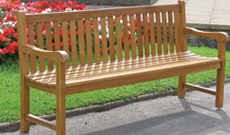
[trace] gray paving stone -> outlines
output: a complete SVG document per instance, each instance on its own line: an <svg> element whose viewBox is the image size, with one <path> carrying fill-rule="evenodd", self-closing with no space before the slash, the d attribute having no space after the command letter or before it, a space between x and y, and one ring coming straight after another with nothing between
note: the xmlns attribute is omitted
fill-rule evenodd
<svg viewBox="0 0 230 135"><path fill-rule="evenodd" d="M178 0L158 0L154 5L168 4L174 4L178 3Z"/></svg>
<svg viewBox="0 0 230 135"><path fill-rule="evenodd" d="M205 12L209 13L211 14L206 14L210 17L213 10L213 8L209 8L207 7L205 8L197 6L188 6L187 8L186 6L186 11L192 11L194 15L195 14L200 14L198 13Z"/></svg>
<svg viewBox="0 0 230 135"><path fill-rule="evenodd" d="M214 7L214 3L210 3L210 4L205 3L205 2L203 3L203 2L202 3L186 3L186 6L189 8L190 6L193 6L193 7L195 6L195 7L200 7L200 8L213 8ZM205 4L207 4L207 6ZM205 5L205 6L204 6Z"/></svg>
<svg viewBox="0 0 230 135"><path fill-rule="evenodd" d="M209 24L211 20L211 18L205 15L191 15L186 18L187 23L198 23L199 22L200 23Z"/></svg>
<svg viewBox="0 0 230 135"><path fill-rule="evenodd" d="M221 9L223 10L219 9L214 9L212 14L212 18L216 18L221 17L219 18L224 17L228 17L226 16L230 17L230 5L228 10L225 10ZM228 20L227 18L226 20Z"/></svg>

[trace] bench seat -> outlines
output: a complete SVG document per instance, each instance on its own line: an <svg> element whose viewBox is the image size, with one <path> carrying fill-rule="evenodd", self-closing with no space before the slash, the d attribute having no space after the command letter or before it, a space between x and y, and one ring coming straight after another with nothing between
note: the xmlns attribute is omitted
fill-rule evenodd
<svg viewBox="0 0 230 135"><path fill-rule="evenodd" d="M155 56L151 56L133 59L120 61L111 62L98 64L87 65L83 66L71 67L65 70L67 92L69 87L79 85L89 84L97 82L96 83L104 85L106 81L112 80L121 79L127 80L127 78L131 78L140 77L140 73L144 77L143 82L149 80L148 77L149 74L154 73L155 76L152 76L150 80L159 79L167 77L171 77L179 74L178 71L182 73L180 75L208 70L220 68L220 60L217 58L210 58L202 56L197 55L188 51L182 52L163 55ZM41 73L40 72L32 73L24 77L31 82L32 82L45 87L51 87L56 88L56 70L49 71L47 70ZM162 72L168 72L172 72L163 76ZM155 73L160 73L161 75L157 77ZM193 68L191 69L197 68L197 70L187 70ZM80 91L76 90L76 94ZM171 73L174 71L175 75Z"/></svg>

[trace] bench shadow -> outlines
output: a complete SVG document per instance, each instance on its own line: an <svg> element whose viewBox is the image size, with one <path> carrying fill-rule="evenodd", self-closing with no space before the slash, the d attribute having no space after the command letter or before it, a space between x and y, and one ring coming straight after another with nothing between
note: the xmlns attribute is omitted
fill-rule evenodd
<svg viewBox="0 0 230 135"><path fill-rule="evenodd" d="M202 106L187 102L187 100L183 98L179 99L184 109L184 111L176 113L161 116L157 117L154 117L140 121L124 125L111 128L94 132L83 135L141 135L159 135L178 134L182 135L187 134L197 134L210 128L216 127L216 126L225 124L230 123L230 119L228 115L226 114L224 110L220 109L212 110L208 108L206 108ZM209 111L215 115L217 115L219 118L214 117L204 114L192 110L191 105ZM223 128L219 129L223 132L228 133L230 134L230 130L227 130ZM211 133L217 131L210 131L208 129L207 133L209 132Z"/></svg>
<svg viewBox="0 0 230 135"><path fill-rule="evenodd" d="M213 110L200 105L188 102L185 98L179 98L179 100L184 110L179 112L160 116L156 117L153 117L139 121L126 124L119 126L110 128L89 133L83 135L162 135L177 134L177 135L194 134L199 135L208 134L219 132L229 133L230 135L230 129L226 128L226 125L230 126L230 119L226 112L224 110L220 109ZM192 107L197 107L195 108L206 110L202 113L193 110ZM29 133L21 133L18 135L29 135ZM208 111L208 114L203 113Z"/></svg>

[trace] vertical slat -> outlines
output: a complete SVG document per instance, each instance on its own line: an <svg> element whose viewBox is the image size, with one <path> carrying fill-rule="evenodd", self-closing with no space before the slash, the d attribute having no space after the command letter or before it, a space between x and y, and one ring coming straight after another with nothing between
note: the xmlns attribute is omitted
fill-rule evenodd
<svg viewBox="0 0 230 135"><path fill-rule="evenodd" d="M179 31L180 33L179 26L180 28L179 23L179 12L175 12L174 17L175 32L175 40L176 48L176 52L179 52L180 50L180 38L182 38L178 36L180 36Z"/></svg>
<svg viewBox="0 0 230 135"><path fill-rule="evenodd" d="M134 15L130 15L130 23L131 37L131 43L132 57L133 59L136 58L136 43L135 36L136 38L135 33L135 28L134 19Z"/></svg>
<svg viewBox="0 0 230 135"><path fill-rule="evenodd" d="M78 27L79 41L79 49L80 61L80 65L83 66L85 65L85 48L84 39L83 24L83 19L79 19L78 22Z"/></svg>
<svg viewBox="0 0 230 135"><path fill-rule="evenodd" d="M115 18L116 22L116 30L117 42L116 40L117 44L117 48L118 56L118 60L122 60L123 59L122 48L121 33L120 17L121 16L116 16L116 20Z"/></svg>
<svg viewBox="0 0 230 135"><path fill-rule="evenodd" d="M74 67L78 66L78 59L77 48L76 35L75 24L75 20L70 20L70 27L71 41L71 47L72 61L72 66Z"/></svg>
<svg viewBox="0 0 230 135"><path fill-rule="evenodd" d="M55 50L61 50L60 45L60 35L59 22L57 21L52 22L54 23L54 40L55 46Z"/></svg>
<svg viewBox="0 0 230 135"><path fill-rule="evenodd" d="M163 31L163 38L164 50L164 54L167 54L168 52L168 35L167 32L168 34L167 29L167 24L166 20L167 22L166 17L166 12L164 12L162 13L162 17Z"/></svg>
<svg viewBox="0 0 230 135"><path fill-rule="evenodd" d="M69 49L68 36L67 21L62 21L62 32L63 46L64 51L66 51L69 55ZM65 63L67 69L68 68L70 67L70 63L68 62Z"/></svg>
<svg viewBox="0 0 230 135"><path fill-rule="evenodd" d="M148 29L148 25L147 14L143 14L143 21L144 27L143 25L144 29L144 35L145 49L145 56L149 56L149 42Z"/></svg>
<svg viewBox="0 0 230 135"><path fill-rule="evenodd" d="M91 65L93 64L93 55L92 48L93 50L92 45L92 41L91 26L91 22L90 18L88 18L85 20L86 26L86 37L87 51L87 56L88 64Z"/></svg>
<svg viewBox="0 0 230 135"><path fill-rule="evenodd" d="M156 23L157 37L157 45L158 55L161 55L162 53L162 43L161 38L162 40L161 35L161 26L160 17L160 13L156 13Z"/></svg>
<svg viewBox="0 0 230 135"><path fill-rule="evenodd" d="M100 48L99 39L98 24L98 19L96 18L93 19L93 23L94 37L94 44L95 54L96 64L99 64L101 62L100 53Z"/></svg>
<svg viewBox="0 0 230 135"><path fill-rule="evenodd" d="M37 23L37 38L38 48L43 49L44 49L43 37L42 30L42 23ZM44 72L45 70L45 62L44 57L39 57L39 68L40 72Z"/></svg>
<svg viewBox="0 0 230 135"><path fill-rule="evenodd" d="M151 53L152 55L156 55L156 50L155 41L156 43L155 38L155 28L154 19L154 15L152 12L150 15L150 33L151 37L150 35L151 45Z"/></svg>
<svg viewBox="0 0 230 135"><path fill-rule="evenodd" d="M127 24L128 24L127 20L127 16L125 14L123 17L123 26L124 40L124 44L125 58L126 60L130 58L129 49L129 45L128 32L128 28Z"/></svg>
<svg viewBox="0 0 230 135"><path fill-rule="evenodd" d="M35 40L34 35L34 25L32 24L28 24L29 34L28 32L29 36L28 34L29 38L29 44L31 45L35 45L34 40ZM36 62L36 56L31 54L30 57L30 61L31 73L35 73L37 71Z"/></svg>
<svg viewBox="0 0 230 135"><path fill-rule="evenodd" d="M106 21L104 17L102 18L101 19L101 27L102 41L103 56L103 62L108 62L108 51L106 50L108 50L107 46L107 42L106 29Z"/></svg>
<svg viewBox="0 0 230 135"><path fill-rule="evenodd" d="M110 55L110 59L112 62L115 61L115 52L114 47L115 49L114 42L114 34L113 36L114 32L113 21L113 17L112 16L108 18L109 24L109 41Z"/></svg>
<svg viewBox="0 0 230 135"><path fill-rule="evenodd" d="M52 42L51 29L50 22L45 22L46 36L46 46L47 50L52 50ZM53 60L47 59L48 61L48 70L53 70L54 68L53 64Z"/></svg>
<svg viewBox="0 0 230 135"><path fill-rule="evenodd" d="M138 43L138 53L139 57L143 57L143 48L142 45L143 47L142 42L142 33L141 20L141 16L142 15L138 14L136 16L137 25L137 29Z"/></svg>
<svg viewBox="0 0 230 135"><path fill-rule="evenodd" d="M168 12L168 18L169 32L169 37L170 49L170 53L173 53L174 51L174 39L173 24L173 18L172 20L173 16L172 18L172 12Z"/></svg>

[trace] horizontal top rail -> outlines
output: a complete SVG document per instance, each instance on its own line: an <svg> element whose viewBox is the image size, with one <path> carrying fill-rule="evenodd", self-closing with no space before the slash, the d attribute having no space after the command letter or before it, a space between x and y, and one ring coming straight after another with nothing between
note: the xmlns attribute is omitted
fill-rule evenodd
<svg viewBox="0 0 230 135"><path fill-rule="evenodd" d="M46 22L49 21L61 21L77 19L88 18L102 17L115 16L123 15L140 14L150 13L159 12L165 12L180 11L181 9L181 8L180 4L173 4L171 5L148 6L130 7L123 7L119 8L103 9L94 10L78 11L69 12L51 13L32 14L26 14L26 23Z"/></svg>

